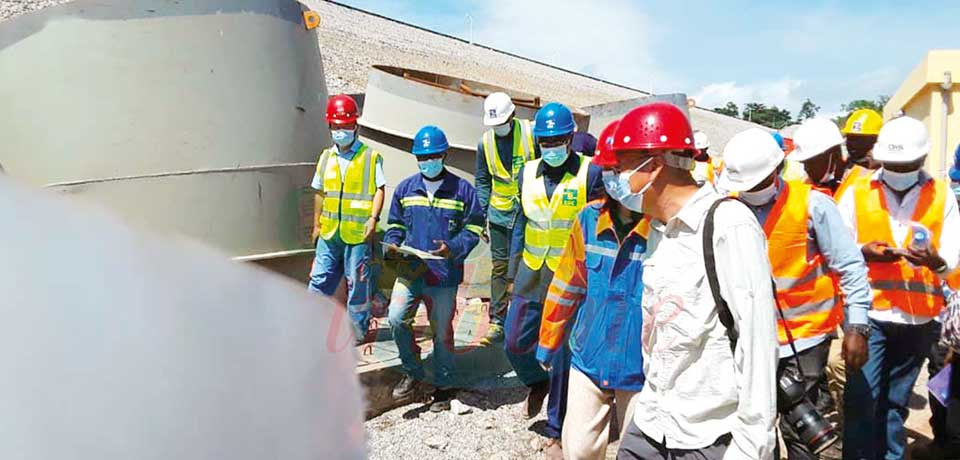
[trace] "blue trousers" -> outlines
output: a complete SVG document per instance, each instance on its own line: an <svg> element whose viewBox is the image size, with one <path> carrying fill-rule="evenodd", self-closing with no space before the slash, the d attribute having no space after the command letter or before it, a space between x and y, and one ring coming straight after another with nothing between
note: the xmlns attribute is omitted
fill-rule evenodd
<svg viewBox="0 0 960 460"><path fill-rule="evenodd" d="M932 321L923 325L909 325L875 321L870 319L872 332L869 342L869 359L860 371L848 371L844 405L843 460L900 460L905 458L905 435L904 424L908 414L908 401L922 365L931 345L931 329L938 326Z"/></svg>
<svg viewBox="0 0 960 460"><path fill-rule="evenodd" d="M330 239L318 238L315 257L310 276L308 290L329 296L333 295L344 276L346 276L348 291L347 307L357 339L362 339L367 333L370 321L370 309L371 279L370 266L372 251L370 242L354 245L343 243L338 232ZM361 269L367 272L365 276L361 276Z"/></svg>
<svg viewBox="0 0 960 460"><path fill-rule="evenodd" d="M542 369L535 355L538 342L544 300L554 273L545 265L539 270L531 270L524 262L520 262L516 273L512 300L508 310L505 325L505 350L508 358L521 381L528 386L545 381L549 378L550 390L547 410L548 416L546 434L552 438L560 438L566 406L566 398L570 361L569 349L565 346L556 352L549 375Z"/></svg>
<svg viewBox="0 0 960 460"><path fill-rule="evenodd" d="M455 384L455 374L454 333L453 320L456 310L457 287L434 287L425 285L422 277L412 280L397 278L393 291L389 308L388 319L394 340L396 343L404 372L418 380L424 380L426 376L421 359L421 348L416 344L412 325L421 300L427 308L430 326L434 332L432 357L434 384L441 389L449 388Z"/></svg>

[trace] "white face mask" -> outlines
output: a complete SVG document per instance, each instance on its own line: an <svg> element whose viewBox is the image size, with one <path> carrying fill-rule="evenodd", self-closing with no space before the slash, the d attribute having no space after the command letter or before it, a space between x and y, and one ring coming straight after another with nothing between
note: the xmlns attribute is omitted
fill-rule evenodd
<svg viewBox="0 0 960 460"><path fill-rule="evenodd" d="M893 190L901 192L909 189L919 182L919 170L907 172L896 172L885 169L883 169L881 178L884 183Z"/></svg>
<svg viewBox="0 0 960 460"><path fill-rule="evenodd" d="M775 198L777 193L776 180L767 187L759 191L747 192L742 192L738 195L740 199L749 205L754 206L762 206L772 202Z"/></svg>
<svg viewBox="0 0 960 460"><path fill-rule="evenodd" d="M618 188L621 195L618 200L623 206L632 211L637 212L643 212L643 200L645 191L652 185L652 181L643 186L639 192L632 192L632 188L630 184L630 178L638 171L651 161L654 158L649 158L636 168L630 171L621 172L618 177Z"/></svg>
<svg viewBox="0 0 960 460"><path fill-rule="evenodd" d="M500 125L494 126L493 129L497 137L504 137L511 133L510 132L512 128L512 122L510 122Z"/></svg>

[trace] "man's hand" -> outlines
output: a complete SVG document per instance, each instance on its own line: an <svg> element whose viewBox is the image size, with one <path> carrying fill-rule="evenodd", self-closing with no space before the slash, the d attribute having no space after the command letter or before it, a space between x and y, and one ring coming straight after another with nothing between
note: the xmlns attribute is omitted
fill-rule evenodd
<svg viewBox="0 0 960 460"><path fill-rule="evenodd" d="M874 241L864 245L861 250L864 257L867 262L895 262L903 256L900 253L896 252L885 243L878 241Z"/></svg>
<svg viewBox="0 0 960 460"><path fill-rule="evenodd" d="M841 356L845 363L847 371L857 371L865 364L868 358L868 345L867 338L860 334L854 331L849 331L844 334L842 350Z"/></svg>
<svg viewBox="0 0 960 460"><path fill-rule="evenodd" d="M941 269L946 266L946 261L940 257L936 249L932 247L926 247L928 248L916 249L911 248L904 256L908 261L917 266L923 266L935 271Z"/></svg>
<svg viewBox="0 0 960 460"><path fill-rule="evenodd" d="M388 243L383 243L384 253L384 258L394 259L398 258L399 253L399 249L397 245Z"/></svg>
<svg viewBox="0 0 960 460"><path fill-rule="evenodd" d="M365 224L363 237L365 242L369 242L375 234L376 230L377 221L374 217L370 217Z"/></svg>
<svg viewBox="0 0 960 460"><path fill-rule="evenodd" d="M449 258L450 254L450 249L444 241L436 240L432 241L439 244L438 249L429 251L430 254L438 256L444 258Z"/></svg>

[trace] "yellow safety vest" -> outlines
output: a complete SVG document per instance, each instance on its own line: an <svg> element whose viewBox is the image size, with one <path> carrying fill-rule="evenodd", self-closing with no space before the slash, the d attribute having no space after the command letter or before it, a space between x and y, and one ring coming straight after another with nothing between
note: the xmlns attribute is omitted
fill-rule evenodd
<svg viewBox="0 0 960 460"><path fill-rule="evenodd" d="M323 179L323 187L324 195L322 212L319 217L320 237L329 241L339 230L342 241L347 244L359 244L363 242L364 225L372 215L373 199L377 189L375 182L375 166L381 155L363 144L347 166L345 177L341 177L340 167L337 159L339 155L335 147L323 151L316 171Z"/></svg>
<svg viewBox="0 0 960 460"><path fill-rule="evenodd" d="M534 155L534 148L533 137L530 122L526 120L514 119L513 137L512 170L508 172L502 163L497 149L496 136L492 128L483 135L483 142L486 164L492 178L492 192L490 198L490 206L497 210L507 212L512 211L519 201L519 193L517 182L519 172L526 162L532 160Z"/></svg>
<svg viewBox="0 0 960 460"><path fill-rule="evenodd" d="M581 157L579 169L575 176L567 172L549 199L546 192L545 179L536 175L542 160L538 159L528 162L524 170L522 197L522 208L527 221L524 231L523 261L531 270L539 270L545 261L550 269L555 271L559 265L561 255L574 220L579 212L586 204L588 200L587 184L588 172L590 163Z"/></svg>

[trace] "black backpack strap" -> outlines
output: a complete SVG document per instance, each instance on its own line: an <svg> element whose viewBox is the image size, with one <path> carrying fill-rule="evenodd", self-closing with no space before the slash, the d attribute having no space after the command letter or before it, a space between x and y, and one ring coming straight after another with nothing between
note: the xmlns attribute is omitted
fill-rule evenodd
<svg viewBox="0 0 960 460"><path fill-rule="evenodd" d="M719 281L717 275L714 242L713 244L714 226L714 219L716 211L720 204L726 201L735 201L735 199L730 197L725 197L712 204L708 211L704 222L703 237L703 250L707 277L713 298L718 311L718 317L720 321L725 327L727 331L727 336L731 343L731 351L734 353L739 336L739 333L735 325L732 313L727 303L720 294Z"/></svg>

